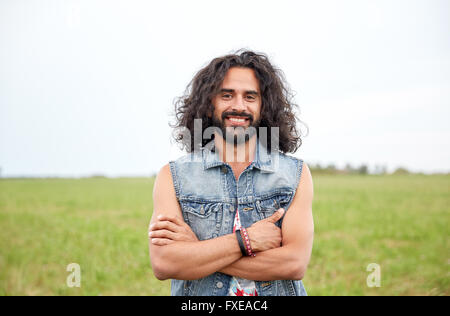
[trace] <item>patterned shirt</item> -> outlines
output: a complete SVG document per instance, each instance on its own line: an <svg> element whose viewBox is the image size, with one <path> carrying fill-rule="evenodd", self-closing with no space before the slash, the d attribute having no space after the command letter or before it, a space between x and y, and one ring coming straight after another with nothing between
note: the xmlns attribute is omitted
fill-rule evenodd
<svg viewBox="0 0 450 316"><path fill-rule="evenodd" d="M255 283L254 281L241 278L233 276L231 280L229 289L228 296L258 296ZM236 215L234 221L233 232L241 228L241 225L238 211L236 211Z"/></svg>

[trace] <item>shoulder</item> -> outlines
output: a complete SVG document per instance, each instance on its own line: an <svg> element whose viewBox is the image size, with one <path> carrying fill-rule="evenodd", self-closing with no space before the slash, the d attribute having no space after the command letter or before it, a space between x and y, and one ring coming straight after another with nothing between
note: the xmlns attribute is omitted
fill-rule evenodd
<svg viewBox="0 0 450 316"><path fill-rule="evenodd" d="M170 163L168 163L161 167L161 168L158 173L157 177L170 175Z"/></svg>
<svg viewBox="0 0 450 316"><path fill-rule="evenodd" d="M203 161L204 151L205 150L202 150L198 151L190 153L186 153L183 155L174 160L172 160L168 163L171 165L174 164L179 165L177 164L194 163L202 162Z"/></svg>
<svg viewBox="0 0 450 316"><path fill-rule="evenodd" d="M299 170L301 172L304 162L301 158L299 158L289 155L282 153L279 154L280 160L283 164L288 165Z"/></svg>
<svg viewBox="0 0 450 316"><path fill-rule="evenodd" d="M297 188L302 179L304 174L309 174L309 169L303 159L282 153L278 154L278 162L274 162L275 170L284 178L289 179L289 181L294 188Z"/></svg>
<svg viewBox="0 0 450 316"><path fill-rule="evenodd" d="M303 162L300 174L300 178L291 204L283 222L284 227L288 227L287 223L295 223L295 231L299 233L298 225L303 225L303 232L313 231L312 209L313 195L313 185L311 173L309 168L307 164Z"/></svg>
<svg viewBox="0 0 450 316"><path fill-rule="evenodd" d="M299 199L301 198L312 201L313 197L313 183L312 176L310 170L308 166L305 162L302 161L301 169L299 171L299 179L296 192L295 199Z"/></svg>
<svg viewBox="0 0 450 316"><path fill-rule="evenodd" d="M312 176L309 168L307 164L303 162L301 171L300 178L299 186L311 186L312 188Z"/></svg>
<svg viewBox="0 0 450 316"><path fill-rule="evenodd" d="M171 173L169 164L165 164L160 170L155 180L153 191L153 204L155 213L168 215L169 214L179 214L178 198Z"/></svg>
<svg viewBox="0 0 450 316"><path fill-rule="evenodd" d="M302 159L293 156L280 152L275 155L276 156L271 156L273 161L272 162L272 167L273 165L276 169L277 165L279 168L283 170L288 170L291 174L295 170L301 172L302 167L304 163Z"/></svg>
<svg viewBox="0 0 450 316"><path fill-rule="evenodd" d="M173 188L173 184L171 172L169 163L167 163L160 169L156 177L154 185L153 192L154 196L157 195L170 191L171 190L168 189Z"/></svg>
<svg viewBox="0 0 450 316"><path fill-rule="evenodd" d="M307 194L309 191L312 195L313 187L312 177L309 166L307 164L303 159L299 158L289 155L281 153L280 156L280 162L286 167L286 170L296 170L295 174L296 180L296 190L300 190L304 192L302 195Z"/></svg>
<svg viewBox="0 0 450 316"><path fill-rule="evenodd" d="M193 170L202 169L203 171L203 155L202 151L194 153L189 153L182 156L175 160L170 161L167 168L172 172L173 176L184 175L185 173L190 174Z"/></svg>

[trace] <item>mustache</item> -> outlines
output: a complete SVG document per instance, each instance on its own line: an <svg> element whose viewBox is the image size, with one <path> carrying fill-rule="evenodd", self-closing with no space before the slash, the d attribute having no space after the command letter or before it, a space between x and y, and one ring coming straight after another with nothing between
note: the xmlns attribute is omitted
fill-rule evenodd
<svg viewBox="0 0 450 316"><path fill-rule="evenodd" d="M235 111L229 111L227 112L223 112L221 116L222 120L222 121L228 116L240 117L244 118L248 118L250 121L251 124L253 121L253 115L244 112L240 113Z"/></svg>

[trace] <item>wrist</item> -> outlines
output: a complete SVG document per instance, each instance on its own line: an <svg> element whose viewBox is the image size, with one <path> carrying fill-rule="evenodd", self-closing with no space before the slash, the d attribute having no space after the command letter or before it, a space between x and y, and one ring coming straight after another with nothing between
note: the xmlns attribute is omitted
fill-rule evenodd
<svg viewBox="0 0 450 316"><path fill-rule="evenodd" d="M241 229L241 236L244 242L245 247L247 256L255 257L255 254L253 249L252 248L249 236L247 231L243 226Z"/></svg>
<svg viewBox="0 0 450 316"><path fill-rule="evenodd" d="M238 242L240 249L241 253L243 256L247 256L247 253L245 243L241 233L241 230L239 229L238 228L235 232L236 238Z"/></svg>
<svg viewBox="0 0 450 316"><path fill-rule="evenodd" d="M252 227L248 227L247 230L247 232L252 249L254 253L259 252L260 250L258 246L259 245L257 241L257 240L254 239L257 234L257 233L254 232ZM252 238L253 235L253 240Z"/></svg>

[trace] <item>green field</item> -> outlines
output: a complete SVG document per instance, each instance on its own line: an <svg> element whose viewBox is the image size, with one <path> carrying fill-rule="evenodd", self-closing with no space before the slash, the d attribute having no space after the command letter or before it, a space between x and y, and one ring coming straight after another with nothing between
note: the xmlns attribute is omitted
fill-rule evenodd
<svg viewBox="0 0 450 316"><path fill-rule="evenodd" d="M157 281L149 265L147 229L152 212L153 178L88 178L84 179L0 179L0 295L170 295L170 281ZM315 238L312 258L304 282L309 295L450 295L450 247L449 242L450 176L394 175L317 175L313 175L315 193L313 209L315 224ZM78 263L81 268L81 288L70 288L65 284L69 273L65 270L69 263ZM369 263L377 263L381 269L381 287L367 287L366 280L368 274L366 268Z"/></svg>

